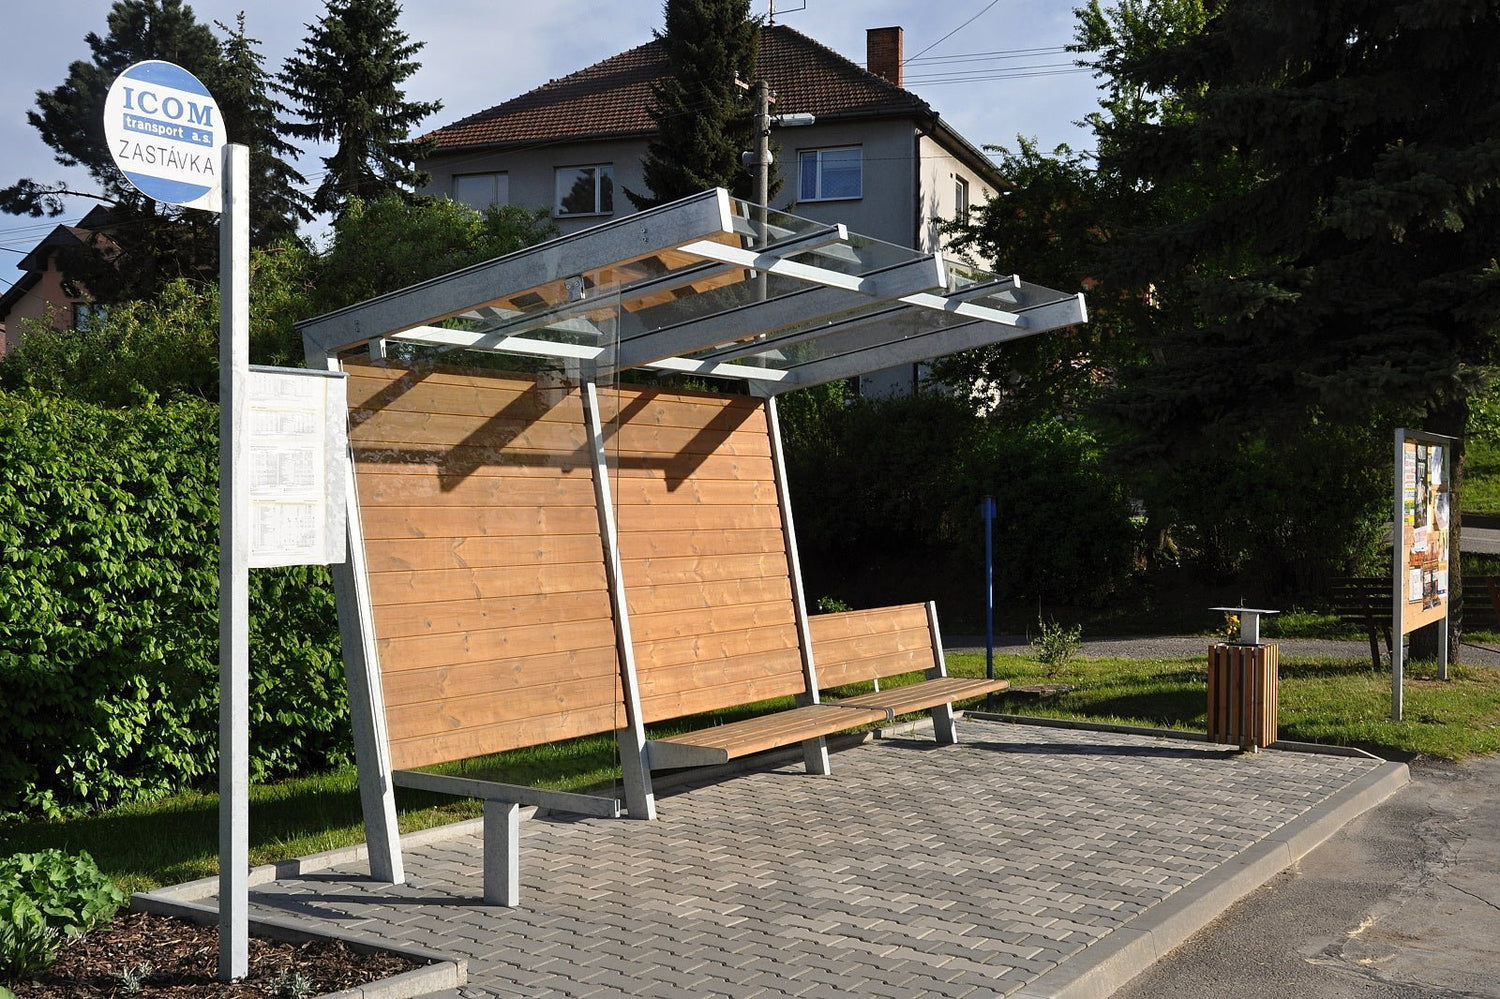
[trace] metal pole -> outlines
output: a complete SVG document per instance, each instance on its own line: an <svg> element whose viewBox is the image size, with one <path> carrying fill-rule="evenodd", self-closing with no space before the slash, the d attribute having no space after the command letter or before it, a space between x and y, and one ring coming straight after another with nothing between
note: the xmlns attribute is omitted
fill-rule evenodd
<svg viewBox="0 0 1500 999"><path fill-rule="evenodd" d="M1404 628L1405 551L1404 534L1405 519L1404 504L1404 486L1406 430L1399 427L1395 432L1394 445L1394 462L1395 474L1392 533L1393 589L1391 667L1392 721L1400 722L1403 718Z"/></svg>
<svg viewBox="0 0 1500 999"><path fill-rule="evenodd" d="M986 495L982 502L982 513L984 525L985 551L986 607L986 679L994 679L994 593L992 527L996 509L993 497ZM993 693L986 694L986 709L993 708Z"/></svg>
<svg viewBox="0 0 1500 999"><path fill-rule="evenodd" d="M241 405L248 377L249 255L249 150L244 145L225 145L222 162L223 203L220 224L220 408L220 538L219 659L220 663L219 824L219 980L232 981L248 975L249 683L248 623L249 502L241 434Z"/></svg>

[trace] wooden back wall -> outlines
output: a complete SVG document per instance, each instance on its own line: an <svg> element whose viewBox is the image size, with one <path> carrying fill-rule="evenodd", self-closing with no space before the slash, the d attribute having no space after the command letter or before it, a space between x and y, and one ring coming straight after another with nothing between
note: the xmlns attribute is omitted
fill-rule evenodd
<svg viewBox="0 0 1500 999"><path fill-rule="evenodd" d="M393 764L400 769L613 730L625 724L612 610L607 588L590 453L580 392L575 388L539 388L535 377L348 364L351 434Z"/></svg>
<svg viewBox="0 0 1500 999"><path fill-rule="evenodd" d="M777 493L765 401L743 397L626 386L599 390L610 467L616 467L615 496L623 572L644 720L650 722L799 693L805 689L792 597L789 562Z"/></svg>

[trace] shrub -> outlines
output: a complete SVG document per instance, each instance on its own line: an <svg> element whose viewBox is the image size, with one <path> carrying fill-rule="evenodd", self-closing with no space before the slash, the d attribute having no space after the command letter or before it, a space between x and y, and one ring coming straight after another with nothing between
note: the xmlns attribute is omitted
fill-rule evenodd
<svg viewBox="0 0 1500 999"><path fill-rule="evenodd" d="M102 873L88 853L72 855L53 849L34 853L18 854L0 860L0 980L13 981L40 973L55 960L62 942L110 921L128 898Z"/></svg>
<svg viewBox="0 0 1500 999"><path fill-rule="evenodd" d="M1037 661L1047 667L1048 676L1057 676L1063 672L1082 646L1082 625L1064 626L1057 622L1038 619L1039 634L1030 644Z"/></svg>
<svg viewBox="0 0 1500 999"><path fill-rule="evenodd" d="M218 641L217 407L191 398L116 411L41 395L0 395L0 626L0 694L10 728L0 744L0 810L48 814L157 796L211 779L217 766ZM348 758L348 733L333 603L325 569L306 567L251 573L252 775L257 779L336 764Z"/></svg>
<svg viewBox="0 0 1500 999"><path fill-rule="evenodd" d="M997 598L1018 605L1097 606L1128 584L1132 572L1136 532L1122 486L1102 465L1102 450L1085 429L1053 421L1015 427L978 415L965 401L935 392L884 400L855 399L803 401L791 392L781 410L803 573L809 590L860 606L937 599L947 618L973 623L981 618L983 598L983 529L979 506L983 496L994 495L999 511L994 538Z"/></svg>

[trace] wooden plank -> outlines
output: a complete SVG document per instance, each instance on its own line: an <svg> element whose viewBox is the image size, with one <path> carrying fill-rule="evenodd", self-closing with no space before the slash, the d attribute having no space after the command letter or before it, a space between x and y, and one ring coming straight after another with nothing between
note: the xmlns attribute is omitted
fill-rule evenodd
<svg viewBox="0 0 1500 999"><path fill-rule="evenodd" d="M816 659L820 686L827 688L879 678L885 678L935 668L936 663L930 645L924 649L913 650L841 660ZM813 652L818 655L816 645Z"/></svg>
<svg viewBox="0 0 1500 999"><path fill-rule="evenodd" d="M494 695L533 684L541 677L544 682L613 681L618 688L618 665L614 645L589 649L571 649L546 655L388 673L382 678L387 704L411 704L451 697L463 697L484 694Z"/></svg>
<svg viewBox="0 0 1500 999"><path fill-rule="evenodd" d="M831 641L818 640L813 647L820 652L820 657L838 659L887 654L904 651L919 650L931 652L932 646L931 632L927 628L896 631L880 634L857 635Z"/></svg>
<svg viewBox="0 0 1500 999"><path fill-rule="evenodd" d="M682 696L690 702L699 691L739 687L743 693L728 694L715 693L710 700L719 701L726 696L733 697L724 706L742 705L788 693L802 693L803 689L799 652L794 648L722 659L702 659L671 667L657 667L647 670L638 670L642 698L664 701ZM760 694L767 686L782 693Z"/></svg>
<svg viewBox="0 0 1500 999"><path fill-rule="evenodd" d="M622 558L626 561L627 580L632 578L630 565L641 560L661 558L717 556L772 553L784 550L783 537L781 530L727 530L661 533L638 529L633 531L622 530L620 536Z"/></svg>
<svg viewBox="0 0 1500 999"><path fill-rule="evenodd" d="M651 580L654 585L699 584L720 581L789 577L790 572L785 552L755 553L710 558L695 556L676 558L648 558L635 560L632 564L634 572L638 578Z"/></svg>
<svg viewBox="0 0 1500 999"><path fill-rule="evenodd" d="M408 768L502 752L511 749L613 731L620 722L615 705L600 705L542 717L525 718L482 728L473 728L390 743L393 767Z"/></svg>
<svg viewBox="0 0 1500 999"><path fill-rule="evenodd" d="M659 426L681 428L698 428L709 426L725 430L759 428L764 434L766 424L763 401L742 396L696 393L657 389L641 389L622 386L618 391L605 389L599 391L601 422L606 426L624 422L636 426Z"/></svg>
<svg viewBox="0 0 1500 999"><path fill-rule="evenodd" d="M1009 689L1009 681L1001 679L950 677L939 677L909 685L838 699L838 704L886 708L895 714L905 714Z"/></svg>
<svg viewBox="0 0 1500 999"><path fill-rule="evenodd" d="M876 635L908 630L929 631L925 604L910 604L890 607L810 615L809 626L815 647L856 636Z"/></svg>
<svg viewBox="0 0 1500 999"><path fill-rule="evenodd" d="M794 627L794 612L787 602L730 605L707 612L696 609L651 614L631 615L631 622L636 648L643 651L643 646L664 639L766 628Z"/></svg>
<svg viewBox="0 0 1500 999"><path fill-rule="evenodd" d="M361 510L366 543L388 539L416 538L545 537L555 535L584 535L598 532L598 515L596 507L374 507Z"/></svg>
<svg viewBox="0 0 1500 999"><path fill-rule="evenodd" d="M786 673L770 676L758 681L742 681L727 685L705 686L648 697L642 695L642 712L646 722L652 722L701 714L798 694L804 689L800 671L795 676Z"/></svg>
<svg viewBox="0 0 1500 999"><path fill-rule="evenodd" d="M448 505L456 507L498 505L521 506L588 506L593 504L593 485L590 476L564 474L558 469L546 469L544 474L512 474L519 469L501 469L495 474L444 478L433 466L424 464L415 466L368 466L358 471L358 491L361 508Z"/></svg>
<svg viewBox="0 0 1500 999"><path fill-rule="evenodd" d="M491 568L457 568L422 571L392 571L370 574L372 601L375 606L434 602L472 598L502 598L541 594L561 594L593 591L603 593L607 582L603 566L600 562L563 564L546 562L517 567Z"/></svg>
<svg viewBox="0 0 1500 999"><path fill-rule="evenodd" d="M563 422L538 422L519 419L472 417L417 413L351 410L350 439L359 443L382 442L412 445L462 446L498 449L519 449L571 453L586 445L586 432L582 425Z"/></svg>
<svg viewBox="0 0 1500 999"><path fill-rule="evenodd" d="M774 505L718 506L671 504L656 506L619 506L617 512L621 530L668 532L699 532L728 529L743 530L780 530L782 525L779 508Z"/></svg>
<svg viewBox="0 0 1500 999"><path fill-rule="evenodd" d="M522 628L387 639L378 639L383 673L500 659L520 658L572 649L601 647L613 642L614 630L612 620L573 622L562 625L540 625Z"/></svg>
<svg viewBox="0 0 1500 999"><path fill-rule="evenodd" d="M761 628L752 630L688 636L672 639L661 639L648 644L635 646L638 672L700 662L712 662L744 655L771 653L797 648L797 636L794 628Z"/></svg>
<svg viewBox="0 0 1500 999"><path fill-rule="evenodd" d="M692 746L723 748L733 758L826 735L885 719L885 712L836 707L832 705L808 705L685 734L665 738L654 742Z"/></svg>
<svg viewBox="0 0 1500 999"><path fill-rule="evenodd" d="M770 457L769 437L763 432L737 431L726 433L715 430L666 427L636 427L628 424L617 428L604 426L606 454L675 456L682 455L731 455L741 457Z"/></svg>
<svg viewBox="0 0 1500 999"><path fill-rule="evenodd" d="M631 585L627 593L629 611L633 620L638 615L643 615L693 609L711 613L718 609L738 604L791 601L790 579L786 576L747 580L732 580L698 583L655 585L639 573L627 575Z"/></svg>
<svg viewBox="0 0 1500 999"><path fill-rule="evenodd" d="M597 681L541 684L513 689L501 697L485 694L463 697L448 697L440 700L388 706L386 715L392 743L469 729L481 729L522 719L544 718L605 707L614 712L619 702L617 684Z"/></svg>
<svg viewBox="0 0 1500 999"><path fill-rule="evenodd" d="M756 505L776 502L774 483L767 481L739 480L704 480L695 476L671 489L666 488L664 481L633 477L621 479L614 496L622 507L655 507L673 504L694 504L718 507L729 506Z"/></svg>
<svg viewBox="0 0 1500 999"><path fill-rule="evenodd" d="M579 621L610 619L612 612L607 592L591 591L420 603L403 603L374 606L374 618L378 636L387 639L558 624Z"/></svg>
<svg viewBox="0 0 1500 999"><path fill-rule="evenodd" d="M351 440L355 461L361 469L377 466L430 466L437 474L453 479L460 479L471 474L482 474L486 469L501 470L532 468L556 469L568 474L591 467L586 448L571 452L513 447L499 448L433 444L421 444L392 440Z"/></svg>
<svg viewBox="0 0 1500 999"><path fill-rule="evenodd" d="M621 455L616 452L609 455L611 482L619 482L632 478L655 480L661 487L673 492L691 482L716 481L757 481L774 484L772 461L769 457L751 457L727 455L689 455L664 458L640 455Z"/></svg>
<svg viewBox="0 0 1500 999"><path fill-rule="evenodd" d="M560 394L557 389L537 390L535 379L521 380L498 377L483 383L477 378L466 379L471 384L455 384L436 380L431 377L387 380L356 375L350 367L349 407L352 413L413 413L487 418L501 413L534 422L582 424L581 397L576 387Z"/></svg>
<svg viewBox="0 0 1500 999"><path fill-rule="evenodd" d="M385 539L365 545L370 573L518 567L546 564L602 563L602 545L597 532L583 535L535 537L427 538Z"/></svg>

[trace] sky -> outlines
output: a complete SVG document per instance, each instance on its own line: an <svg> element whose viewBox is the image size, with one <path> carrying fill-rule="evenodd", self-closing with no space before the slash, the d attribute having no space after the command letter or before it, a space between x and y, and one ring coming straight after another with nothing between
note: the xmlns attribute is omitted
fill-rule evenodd
<svg viewBox="0 0 1500 999"><path fill-rule="evenodd" d="M928 0L751 0L752 13L764 17L775 2L774 19L863 64L866 28L900 25L904 30L906 84L973 144L1014 146L1017 134L1037 139L1044 150L1064 141L1075 148L1092 148L1091 135L1075 123L1097 107L1097 80L1072 66L1074 56L1060 49L1074 37L1074 3L1069 0L962 0L937 6ZM412 100L442 100L444 108L421 125L423 131L444 125L650 40L662 23L662 0L405 0L398 27L425 46L416 56L422 68L406 82ZM87 174L62 168L26 118L38 90L51 90L65 81L71 61L91 58L84 36L90 31L105 34L111 0L60 0L51 4L20 4L6 15L7 30L14 40L0 63L0 188L24 177L46 183L65 179L88 190ZM308 26L324 13L323 0L188 0L199 22L231 24L243 9L249 36L258 39L267 69L274 73L307 36ZM91 205L75 198L68 214L52 220L0 215L0 290L20 276L14 263L58 222L77 220ZM297 166L310 179L322 172L318 149L306 149Z"/></svg>

